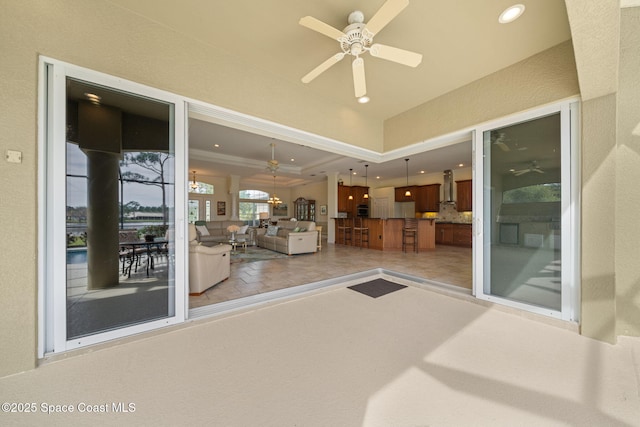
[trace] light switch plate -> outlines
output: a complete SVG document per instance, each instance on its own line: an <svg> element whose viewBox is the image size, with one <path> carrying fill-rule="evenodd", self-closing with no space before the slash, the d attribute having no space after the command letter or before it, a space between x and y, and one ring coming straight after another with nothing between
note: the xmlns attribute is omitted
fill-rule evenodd
<svg viewBox="0 0 640 427"><path fill-rule="evenodd" d="M13 150L7 150L6 153L6 159L8 162L15 163L21 163L22 161L22 152Z"/></svg>

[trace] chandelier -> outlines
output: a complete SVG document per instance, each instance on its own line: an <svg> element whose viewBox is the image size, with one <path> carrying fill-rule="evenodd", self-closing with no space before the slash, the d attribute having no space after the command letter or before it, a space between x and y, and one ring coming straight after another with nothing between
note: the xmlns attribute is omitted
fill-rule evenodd
<svg viewBox="0 0 640 427"><path fill-rule="evenodd" d="M198 183L196 181L196 172L194 169L193 174L193 180L190 185L190 187L192 191L196 191L199 187Z"/></svg>
<svg viewBox="0 0 640 427"><path fill-rule="evenodd" d="M269 204L273 204L275 207L283 202L277 197L276 192L276 177L275 175L273 176L274 182L274 189L272 197L269 198L268 201Z"/></svg>

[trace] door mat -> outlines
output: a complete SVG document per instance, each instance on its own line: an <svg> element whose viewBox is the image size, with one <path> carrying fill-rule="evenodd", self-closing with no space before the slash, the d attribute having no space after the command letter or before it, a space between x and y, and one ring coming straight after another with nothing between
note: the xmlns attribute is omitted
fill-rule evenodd
<svg viewBox="0 0 640 427"><path fill-rule="evenodd" d="M348 287L348 288L373 298L377 298L396 291L407 287L408 286L399 284L382 279L376 279L371 281Z"/></svg>

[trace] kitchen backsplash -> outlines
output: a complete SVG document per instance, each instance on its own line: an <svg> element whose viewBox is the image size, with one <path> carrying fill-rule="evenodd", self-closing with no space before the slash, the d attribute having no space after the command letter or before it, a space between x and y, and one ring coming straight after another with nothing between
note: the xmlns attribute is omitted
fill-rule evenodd
<svg viewBox="0 0 640 427"><path fill-rule="evenodd" d="M441 222L468 223L472 223L472 212L458 212L455 208L455 204L440 204L440 210L438 216L438 220Z"/></svg>

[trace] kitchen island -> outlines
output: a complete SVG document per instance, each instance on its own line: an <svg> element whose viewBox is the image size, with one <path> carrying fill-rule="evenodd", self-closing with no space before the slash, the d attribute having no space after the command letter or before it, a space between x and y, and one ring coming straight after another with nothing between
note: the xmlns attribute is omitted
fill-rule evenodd
<svg viewBox="0 0 640 427"><path fill-rule="evenodd" d="M402 251L402 230L404 223L404 218L363 218L363 226L369 228L369 248L374 249L388 251ZM435 218L418 218L418 244L419 250L426 250L435 249ZM336 231L335 240L336 244L346 244L343 240L343 236ZM335 219L338 221L348 221L353 228L353 219ZM359 240L352 238L351 242L347 241L346 245L353 245L354 241Z"/></svg>

